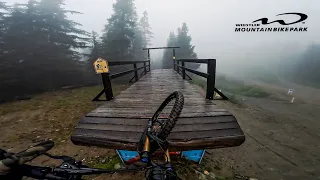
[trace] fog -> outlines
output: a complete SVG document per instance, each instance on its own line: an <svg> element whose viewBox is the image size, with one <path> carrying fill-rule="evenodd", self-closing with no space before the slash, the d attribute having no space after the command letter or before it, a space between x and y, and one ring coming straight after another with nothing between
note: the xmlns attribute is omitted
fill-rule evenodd
<svg viewBox="0 0 320 180"><path fill-rule="evenodd" d="M308 44L319 43L320 39L320 26L318 22L320 15L320 2L316 0L310 0L306 1L300 0L271 0L267 1L245 0L240 1L236 0L223 1L205 0L142 0L136 0L135 2L138 14L141 16L142 12L146 10L149 15L149 22L151 25L154 36L152 40L152 46L166 46L166 41L170 31L176 31L177 27L183 22L187 23L189 28L189 32L192 37L192 41L199 58L217 58L218 70L225 73L239 71L240 67L244 67L249 68L254 65L258 65L263 66L277 63L286 59L290 64L290 58L304 51ZM65 0L65 9L75 10L84 13L81 15L71 15L70 18L82 24L84 29L90 32L95 31L100 34L112 13L112 5L115 1L107 0ZM242 23L250 23L254 20L266 17L272 21L280 18L275 15L287 12L299 12L307 14L308 18L303 25L301 24L296 26L301 26L308 27L308 32L234 32L235 24ZM163 52L160 50L151 52L153 60L160 60ZM19 3L23 3L27 1L23 0L7 0L8 4ZM295 19L297 16L281 16L281 19L288 20Z"/></svg>

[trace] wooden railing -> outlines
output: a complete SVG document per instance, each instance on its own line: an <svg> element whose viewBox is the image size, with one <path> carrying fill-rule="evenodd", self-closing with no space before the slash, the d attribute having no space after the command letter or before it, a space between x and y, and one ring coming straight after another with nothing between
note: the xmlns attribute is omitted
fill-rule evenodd
<svg viewBox="0 0 320 180"><path fill-rule="evenodd" d="M145 74L150 71L150 61L115 61L111 62L108 62L108 66L112 66L127 65L131 64L133 65L133 69L132 69L114 74L107 73L103 73L101 74L104 88L103 89L92 101L103 101L98 99L103 95L104 92L106 96L106 100L108 101L114 98L112 90L111 79L115 79L117 78L128 74L134 72L134 77L129 81L131 82L134 78L137 82L139 78L138 73L139 70L143 69L142 73L140 75L141 77L144 73ZM143 66L138 68L137 65L137 64L141 64L139 63L143 63Z"/></svg>
<svg viewBox="0 0 320 180"><path fill-rule="evenodd" d="M174 62L174 70L178 72L177 73L182 74L183 79L185 79L187 75L186 72L187 71L205 78L207 79L207 83L206 98L210 100L214 99L214 92L218 93L222 98L223 99L227 100L228 98L222 93L218 90L217 90L215 86L216 66L216 59L175 59ZM205 73L198 71L185 67L185 63L198 63L207 64L207 73Z"/></svg>

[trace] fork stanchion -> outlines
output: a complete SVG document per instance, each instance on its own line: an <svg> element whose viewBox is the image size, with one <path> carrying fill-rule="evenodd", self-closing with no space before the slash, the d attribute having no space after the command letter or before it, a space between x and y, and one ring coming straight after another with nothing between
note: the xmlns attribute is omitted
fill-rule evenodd
<svg viewBox="0 0 320 180"><path fill-rule="evenodd" d="M149 163L149 159L150 159L149 155L150 151L150 141L148 136L146 134L143 150L143 152L141 156L141 161L144 163Z"/></svg>

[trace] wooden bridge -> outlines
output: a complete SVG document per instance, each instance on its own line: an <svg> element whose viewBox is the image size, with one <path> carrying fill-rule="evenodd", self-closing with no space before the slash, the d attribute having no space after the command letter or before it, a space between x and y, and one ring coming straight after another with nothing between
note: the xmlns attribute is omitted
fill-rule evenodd
<svg viewBox="0 0 320 180"><path fill-rule="evenodd" d="M147 66L145 61L139 62L130 62L134 64L134 69L113 75L107 75L104 80L105 88L102 92L106 92L108 101L96 109L88 113L85 117L81 119L74 132L71 138L74 143L80 145L98 146L113 149L117 149L136 150L136 145L140 137L146 126L148 118L151 118L153 114L165 98L172 92L177 90L182 92L185 98L185 104L182 112L175 127L168 138L170 145L170 149L175 150L208 149L237 146L243 143L245 139L244 135L234 116L225 109L218 108L215 104L215 100L212 100L214 90L215 60L176 60L175 69L162 69L150 71L150 64ZM108 81L114 77L134 72L137 81L127 89L114 98L110 90L111 86ZM192 85L186 80L186 71L208 78L207 97L202 96L196 87ZM194 62L208 63L208 73L203 73L186 68L184 62ZM145 75L138 80L137 76L140 69L144 69ZM143 67L137 68L137 63L143 63ZM118 63L110 63L110 65L121 65ZM223 94L218 92L221 96L226 98ZM145 69L149 66L149 72ZM95 100L100 98L96 96Z"/></svg>

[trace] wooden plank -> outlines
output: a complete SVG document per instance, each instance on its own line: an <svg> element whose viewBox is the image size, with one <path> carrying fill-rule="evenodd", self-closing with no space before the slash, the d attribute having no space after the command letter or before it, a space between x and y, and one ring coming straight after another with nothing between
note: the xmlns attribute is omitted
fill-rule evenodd
<svg viewBox="0 0 320 180"><path fill-rule="evenodd" d="M175 151L183 151L193 149L191 150L204 149L210 149L223 148L237 146L241 145L244 142L245 138L244 136L230 136L226 137L214 138L209 138L201 140L181 141L171 141L169 142L170 150ZM134 150L133 151L137 150L137 144L135 143L123 143L120 141L105 140L104 138L96 138L88 140L88 139L79 138L78 136L72 136L71 139L73 143L77 145L92 146L97 146L112 149Z"/></svg>
<svg viewBox="0 0 320 180"><path fill-rule="evenodd" d="M187 124L189 125L183 124L176 124L172 132L189 132L217 130L232 129L240 127L237 123L233 122L222 122L220 123L200 124ZM140 133L144 132L146 125L125 125L103 124L92 124L86 123L88 124L80 124L75 128L80 129L103 130L110 131L133 132L140 132Z"/></svg>
<svg viewBox="0 0 320 180"><path fill-rule="evenodd" d="M240 145L244 140L244 135L234 116L225 109L218 108L214 102L206 99L199 93L197 88L185 80L183 80L181 76L171 69L163 69L161 70L154 70L148 73L135 83L112 100L105 103L96 109L90 112L83 118L79 122L71 138L75 144L84 145L92 145L117 149L136 149L136 145L146 125L148 120L167 96L174 91L178 90L184 94L185 99L184 108L175 127L168 138L171 148L179 150L208 148L229 147ZM171 102L159 117L167 117L172 107Z"/></svg>
<svg viewBox="0 0 320 180"><path fill-rule="evenodd" d="M154 101L156 100L151 101L148 101L136 99L137 100L131 99L127 98L129 99L124 99L113 101L116 103L125 105L126 104L131 104L133 103L140 104L138 103L142 104L140 103L146 104L150 104L154 106L160 106L160 104L164 101L162 100ZM198 101L190 101L186 100L186 105L200 105L211 104L210 102Z"/></svg>
<svg viewBox="0 0 320 180"><path fill-rule="evenodd" d="M105 118L89 117L85 117L79 121L80 124L88 124L86 123L93 124L106 124L125 125L123 126L132 125L146 125L148 120L149 119L136 119L126 118L128 119L122 118ZM177 122L177 125L199 124L208 124L226 122L236 122L236 119L232 116L219 116L214 118L210 117L194 118L179 118Z"/></svg>
<svg viewBox="0 0 320 180"><path fill-rule="evenodd" d="M88 139L93 138L91 139L97 138L101 138L107 140L118 140L122 142L132 143L136 143L139 141L142 134L141 132L125 131L108 130L92 129L86 129L76 128L75 131L75 135L77 136L81 136ZM236 136L241 135L242 131L238 128L227 128L229 129L208 130L201 131L187 132L173 132L169 135L168 140L171 141L188 141L198 139L214 138L232 136Z"/></svg>
<svg viewBox="0 0 320 180"><path fill-rule="evenodd" d="M130 113L122 112L121 114L117 113L111 113L113 112L107 113L109 112L103 113L105 112L99 112L95 113L93 112L86 115L88 117L103 117L107 118L110 117L135 118L151 118L153 115L153 113L147 113L142 110L139 112ZM211 117L223 114L225 114L225 112L203 112L199 113L185 113L180 115L180 117ZM166 113L162 114L161 113L161 117L168 117L169 114L164 114Z"/></svg>
<svg viewBox="0 0 320 180"><path fill-rule="evenodd" d="M163 102L146 102L140 101L142 102L126 102L128 103L120 102L115 102L111 104L111 103L101 105L100 107L114 107L118 106L125 107L131 107L133 108L137 106L142 106L143 108L150 107L155 108L159 106ZM208 105L215 105L214 103L208 102L185 102L184 107L191 106L197 108Z"/></svg>
<svg viewBox="0 0 320 180"><path fill-rule="evenodd" d="M128 106L128 104L116 103L114 105L110 104L105 104L100 106L100 108L110 108L133 109L150 108L155 109L153 110L157 109L156 104L136 104L133 106ZM186 104L185 103L184 108L191 109L189 108L202 109L210 109L215 108L215 104L208 104L200 105L196 104L192 103L194 104ZM173 106L174 105L168 104L166 108L172 108ZM160 105L159 103L158 105Z"/></svg>
<svg viewBox="0 0 320 180"><path fill-rule="evenodd" d="M141 108L133 108L126 107L122 108L101 108L91 111L91 113L127 113L131 114L138 113L155 114L154 113L157 109L156 107L148 109L145 106L145 109ZM182 114L195 113L207 113L208 111L215 112L229 112L225 109L216 109L213 107L209 107L207 108L201 108L197 109L193 108L185 108L182 110ZM172 108L166 108L161 112L167 114L171 112ZM137 109L139 109L139 112L137 112Z"/></svg>
<svg viewBox="0 0 320 180"><path fill-rule="evenodd" d="M203 101L203 96L202 96L199 94L194 94L196 93L190 94L185 94L184 92L184 98L191 99L197 99ZM142 98L138 96L132 97L132 94L128 93L126 94L122 94L117 97L120 98L126 98L135 99L139 99ZM172 93L167 92L169 93L158 93L157 91L157 94L159 94L159 97L154 97L154 99L158 99L162 101L164 101L165 97L166 97L170 94ZM140 95L145 95L148 93L141 93L142 94ZM134 95L140 94L138 92ZM149 94L154 94L155 92L151 93ZM146 98L149 96L145 96ZM172 92L171 90L170 92Z"/></svg>

